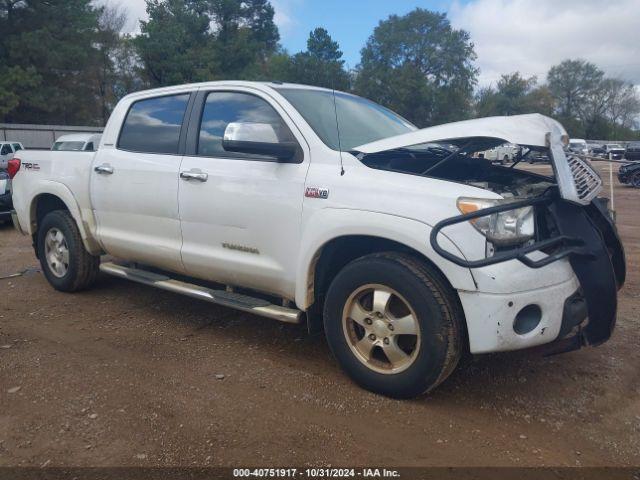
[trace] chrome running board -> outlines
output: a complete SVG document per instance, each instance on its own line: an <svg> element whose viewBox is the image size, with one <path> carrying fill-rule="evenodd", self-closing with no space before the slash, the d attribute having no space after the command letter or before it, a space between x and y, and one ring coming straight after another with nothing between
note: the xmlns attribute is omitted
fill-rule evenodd
<svg viewBox="0 0 640 480"><path fill-rule="evenodd" d="M227 307L289 323L298 324L302 322L302 312L296 309L284 307L272 304L265 300L224 290L217 290L173 279L167 276L140 269L123 266L109 262L100 264L100 270L104 273L136 282L199 299Z"/></svg>

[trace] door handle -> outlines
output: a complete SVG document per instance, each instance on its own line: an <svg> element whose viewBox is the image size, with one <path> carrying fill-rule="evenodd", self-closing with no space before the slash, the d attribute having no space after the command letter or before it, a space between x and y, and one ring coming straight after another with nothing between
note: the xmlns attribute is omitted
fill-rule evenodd
<svg viewBox="0 0 640 480"><path fill-rule="evenodd" d="M97 166L94 169L94 171L100 174L109 174L109 175L114 173L114 168L109 165L105 164Z"/></svg>
<svg viewBox="0 0 640 480"><path fill-rule="evenodd" d="M188 171L182 171L184 172L180 172L180 178L187 181L192 180L197 180L201 182L206 182L208 178L208 174L207 173Z"/></svg>

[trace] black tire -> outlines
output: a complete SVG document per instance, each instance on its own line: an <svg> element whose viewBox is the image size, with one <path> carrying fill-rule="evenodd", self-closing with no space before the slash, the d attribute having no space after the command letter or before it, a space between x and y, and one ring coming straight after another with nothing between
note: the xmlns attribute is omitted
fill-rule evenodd
<svg viewBox="0 0 640 480"><path fill-rule="evenodd" d="M368 390L395 398L411 398L430 391L446 379L455 368L461 356L464 337L463 316L458 299L441 274L421 260L407 254L387 252L369 255L353 261L343 268L331 283L326 296L323 313L326 337L331 350L345 372L358 384ZM415 312L420 332L419 347L415 348L414 361L405 369L396 373L381 373L367 366L352 350L348 336L343 327L343 313L352 294L367 284L382 285L398 292Z"/></svg>
<svg viewBox="0 0 640 480"><path fill-rule="evenodd" d="M629 183L635 188L640 188L640 173L635 173L631 178Z"/></svg>
<svg viewBox="0 0 640 480"><path fill-rule="evenodd" d="M57 290L65 292L74 292L89 288L96 280L99 268L100 258L87 252L82 241L80 233L74 220L67 210L56 210L45 215L38 228L37 237L37 250L42 270L49 283ZM56 275L47 260L45 242L47 233L54 228L63 234L68 251L68 266L63 276Z"/></svg>

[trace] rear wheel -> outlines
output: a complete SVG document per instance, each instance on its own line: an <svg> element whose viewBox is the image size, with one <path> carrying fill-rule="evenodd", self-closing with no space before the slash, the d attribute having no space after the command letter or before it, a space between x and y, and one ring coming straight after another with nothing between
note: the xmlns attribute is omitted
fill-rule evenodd
<svg viewBox="0 0 640 480"><path fill-rule="evenodd" d="M43 272L49 283L57 290L68 292L72 292L88 288L95 282L99 267L99 257L89 254L84 247L77 225L67 210L56 210L47 214L40 223L38 230L37 245L38 255Z"/></svg>
<svg viewBox="0 0 640 480"><path fill-rule="evenodd" d="M630 181L631 185L636 188L640 188L640 173L635 173L637 174L634 174Z"/></svg>
<svg viewBox="0 0 640 480"><path fill-rule="evenodd" d="M396 398L410 398L431 390L448 377L460 359L462 340L461 313L457 302L441 275L416 258L400 253L381 253L363 257L350 263L336 276L327 293L324 311L325 330L330 348L346 373L357 383L366 389Z"/></svg>

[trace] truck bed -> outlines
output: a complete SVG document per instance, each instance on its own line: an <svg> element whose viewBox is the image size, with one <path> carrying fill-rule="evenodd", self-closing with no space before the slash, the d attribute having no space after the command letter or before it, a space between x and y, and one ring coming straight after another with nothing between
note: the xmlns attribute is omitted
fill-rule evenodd
<svg viewBox="0 0 640 480"><path fill-rule="evenodd" d="M66 189L75 202L77 207L83 214L92 212L89 192L91 170L95 152L71 151L27 150L19 152L15 157L21 160L21 167L12 181L13 200L14 208L18 213L19 224L24 228L29 226L29 206L40 193L43 183L56 182L59 189Z"/></svg>

